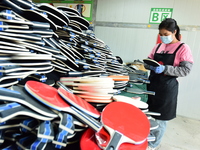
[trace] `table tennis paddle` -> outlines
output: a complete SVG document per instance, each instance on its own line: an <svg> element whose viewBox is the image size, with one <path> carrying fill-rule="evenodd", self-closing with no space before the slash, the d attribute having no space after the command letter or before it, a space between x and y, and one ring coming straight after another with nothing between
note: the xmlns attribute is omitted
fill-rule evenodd
<svg viewBox="0 0 200 150"><path fill-rule="evenodd" d="M44 41L40 40L41 41L29 40L31 39L26 39L19 37L14 37L8 36L0 35L0 38L4 40L10 40L19 42L24 41L32 43L39 45L44 45Z"/></svg>
<svg viewBox="0 0 200 150"><path fill-rule="evenodd" d="M57 6L56 8L65 12L68 13L70 12L79 16L81 16L79 12L75 9L70 7L62 6Z"/></svg>
<svg viewBox="0 0 200 150"><path fill-rule="evenodd" d="M29 40L41 41L42 39L40 34L27 34L17 33L19 34L14 33L4 32L0 32L0 35L3 36L18 37Z"/></svg>
<svg viewBox="0 0 200 150"><path fill-rule="evenodd" d="M38 30L36 29L52 30L50 28L50 24L45 22L34 21L30 21L25 19L16 13L14 13L16 16L17 17L19 16L20 19L14 20L9 20L0 18L0 22L1 21L7 24L8 25L10 25L6 28L3 28L3 30L5 30L9 29L10 26L12 30L12 24L14 24L13 28L15 25L15 29L19 29L21 30L26 29L30 29L30 28L34 30L34 29Z"/></svg>
<svg viewBox="0 0 200 150"><path fill-rule="evenodd" d="M29 52L29 50L24 47L8 46L6 45L0 45L0 49L3 50L8 50L12 49L12 51L21 52Z"/></svg>
<svg viewBox="0 0 200 150"><path fill-rule="evenodd" d="M25 46L16 44L11 42L12 41L0 41L0 45L4 46L8 46L17 48L26 49Z"/></svg>
<svg viewBox="0 0 200 150"><path fill-rule="evenodd" d="M82 71L84 72L74 71L76 72L69 71L67 75L69 77L76 77L91 76L99 76L104 73L106 72L103 70L98 71L92 70L88 70L90 71Z"/></svg>
<svg viewBox="0 0 200 150"><path fill-rule="evenodd" d="M69 27L76 31L81 32L82 32L82 31L79 25L71 22L71 20L68 26Z"/></svg>
<svg viewBox="0 0 200 150"><path fill-rule="evenodd" d="M60 50L56 48L52 48L47 46L42 46L34 44L27 42L20 42L20 44L25 46L26 47L30 49L38 52L42 52L42 53L51 55L55 54L59 55L60 54Z"/></svg>
<svg viewBox="0 0 200 150"><path fill-rule="evenodd" d="M160 116L162 114L157 112L145 111L147 112L143 112L147 115L156 116Z"/></svg>
<svg viewBox="0 0 200 150"><path fill-rule="evenodd" d="M150 124L146 116L141 110L134 106L127 103L121 102L112 102L105 107L101 114L101 121L105 128L109 133L111 137L111 139L105 149L118 149L119 146L123 143L128 143L139 144L143 143L146 139L149 133ZM117 118L112 116L114 112L117 113Z"/></svg>
<svg viewBox="0 0 200 150"><path fill-rule="evenodd" d="M43 28L37 29L28 29L24 30L20 29L11 29L8 28L3 30L5 32L12 33L16 33L31 34L41 34L39 35L43 38L47 38L52 37L53 33L54 34L53 30L49 29L41 29Z"/></svg>
<svg viewBox="0 0 200 150"><path fill-rule="evenodd" d="M130 93L139 94L144 94L155 95L155 92L153 91L149 91L141 89L132 88L128 87L126 87L125 91Z"/></svg>
<svg viewBox="0 0 200 150"><path fill-rule="evenodd" d="M51 62L49 61L41 61L43 60L39 61L35 62L37 61L25 60L22 61L18 60L9 60L11 61L5 60L0 60L0 63L2 66L7 65L11 65L26 66L34 66L47 65L51 65Z"/></svg>
<svg viewBox="0 0 200 150"><path fill-rule="evenodd" d="M152 59L146 58L147 59L143 59L144 63L149 64L147 65L154 66L155 67L160 65L158 62Z"/></svg>
<svg viewBox="0 0 200 150"><path fill-rule="evenodd" d="M55 31L57 28L55 24L49 19L46 17L45 17L41 14L40 13L33 10L28 9L24 9L14 3L9 0L2 0L2 3L6 5L7 6L8 6L17 13L22 16L26 19L33 21L38 21L42 22L49 23L51 27L51 29Z"/></svg>
<svg viewBox="0 0 200 150"><path fill-rule="evenodd" d="M35 70L39 70L38 71L51 69L54 68L50 65L38 66L29 66L29 67L14 65L4 65L6 66L1 66L0 70L0 74L1 73L9 75L12 73L17 73L29 71ZM14 74L17 75L19 74Z"/></svg>
<svg viewBox="0 0 200 150"><path fill-rule="evenodd" d="M41 120L51 120L55 118L48 117L40 114L30 109L15 102L11 102L13 103L3 104L1 104L0 107L0 111L1 109L0 113L1 117L0 118L0 122L4 122L14 117L21 115L23 115L35 118Z"/></svg>
<svg viewBox="0 0 200 150"><path fill-rule="evenodd" d="M72 89L73 93L76 93L89 94L92 92L98 94L118 94L119 92L119 91L112 88L105 88L99 89L101 88L94 88L96 87L92 88L89 88L85 86L74 86Z"/></svg>
<svg viewBox="0 0 200 150"><path fill-rule="evenodd" d="M48 4L42 3L38 4L34 4L35 7L41 10L47 11L52 13L53 14L54 14L63 20L67 23L69 23L70 22L68 17L66 16L60 11L55 7Z"/></svg>
<svg viewBox="0 0 200 150"><path fill-rule="evenodd" d="M87 28L89 27L85 25L80 22L75 20L71 20L70 23L74 24L80 28L80 31L85 30L89 29Z"/></svg>
<svg viewBox="0 0 200 150"><path fill-rule="evenodd" d="M134 73L130 73L128 74L129 76L129 82L139 82L148 84L151 82L147 79L142 78L143 76L138 75Z"/></svg>
<svg viewBox="0 0 200 150"><path fill-rule="evenodd" d="M8 79L0 82L0 87L7 88L11 87L13 85L17 84L19 82L17 78L13 78L15 79Z"/></svg>
<svg viewBox="0 0 200 150"><path fill-rule="evenodd" d="M47 45L53 48L56 48L55 44L51 42L48 38L43 38L43 39L46 44L44 45Z"/></svg>
<svg viewBox="0 0 200 150"><path fill-rule="evenodd" d="M27 25L19 26L21 25L9 25L8 23L1 21L0 22L0 30L2 31L8 29L29 29L29 26Z"/></svg>
<svg viewBox="0 0 200 150"><path fill-rule="evenodd" d="M40 122L38 119L32 118L28 117L30 118L24 119L22 120L19 125L20 125L20 128L21 132L25 133L29 133L30 132L36 134L36 132L35 131L38 126L39 126Z"/></svg>
<svg viewBox="0 0 200 150"><path fill-rule="evenodd" d="M1 97L0 99L5 101L12 102L17 102L24 105L37 112L43 115L55 118L57 117L57 114L52 111L47 107L44 105L43 105L37 101L28 93L27 92L23 87L20 87L15 85L10 88L13 90L11 90L4 88L0 88L0 93Z"/></svg>
<svg viewBox="0 0 200 150"><path fill-rule="evenodd" d="M0 15L1 17L9 20L10 19L15 18L15 16L12 11L12 10L7 9L3 9L3 10L0 11ZM2 7L0 8L2 9Z"/></svg>
<svg viewBox="0 0 200 150"><path fill-rule="evenodd" d="M114 87L114 82L111 78L107 78L91 77L61 77L60 80L64 85L79 86L93 86L93 88L100 88L98 87L104 88L102 87L106 88L110 88Z"/></svg>
<svg viewBox="0 0 200 150"><path fill-rule="evenodd" d="M99 129L99 123L98 123L91 117L96 117L97 119L100 115L100 113L90 104L85 101L79 97L71 93L67 95L71 95L71 98L75 98L73 100L77 102L80 102L79 107L80 108L90 115L92 115L90 117L82 112L76 108L69 105L59 94L56 88L50 86L40 82L34 81L27 81L25 85L25 88L31 95L44 104L56 110L61 111L67 112L72 114L76 116L77 118L81 120L89 126L97 130ZM63 93L68 92L61 88L59 88L62 93L64 97L66 97ZM50 92L45 92L48 91ZM51 98L54 97L53 99Z"/></svg>

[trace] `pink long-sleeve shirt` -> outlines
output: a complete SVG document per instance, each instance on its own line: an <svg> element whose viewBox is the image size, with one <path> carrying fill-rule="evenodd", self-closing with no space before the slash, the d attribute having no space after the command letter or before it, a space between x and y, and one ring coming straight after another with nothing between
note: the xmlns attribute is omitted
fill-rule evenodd
<svg viewBox="0 0 200 150"><path fill-rule="evenodd" d="M177 51L174 62L173 66L179 66L180 62L187 61L192 63L194 62L193 60L192 53L190 48L187 44L183 44L179 50ZM180 40L179 42L172 44L164 44L163 42L157 52L158 53L166 53L168 50L168 54L173 54L173 53L176 49L181 43ZM149 55L148 57L152 59L154 59L154 55L157 47L159 45L157 44L153 49Z"/></svg>

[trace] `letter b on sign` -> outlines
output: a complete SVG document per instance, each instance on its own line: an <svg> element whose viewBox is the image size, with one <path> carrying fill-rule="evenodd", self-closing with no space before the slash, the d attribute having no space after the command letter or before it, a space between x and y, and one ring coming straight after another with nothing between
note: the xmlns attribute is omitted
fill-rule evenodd
<svg viewBox="0 0 200 150"><path fill-rule="evenodd" d="M157 22L159 19L159 13L153 13L152 20L152 21Z"/></svg>

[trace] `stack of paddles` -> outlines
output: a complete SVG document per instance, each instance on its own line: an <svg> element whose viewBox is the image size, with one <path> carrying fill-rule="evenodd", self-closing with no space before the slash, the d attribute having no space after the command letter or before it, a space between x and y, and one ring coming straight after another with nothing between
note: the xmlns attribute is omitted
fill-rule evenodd
<svg viewBox="0 0 200 150"><path fill-rule="evenodd" d="M19 79L23 79L34 74L43 74L38 80L45 82L45 75L51 72L56 72L62 76L99 76L105 73L108 74L121 74L120 70L123 70L123 66L118 62L116 57L112 53L110 49L102 40L98 39L92 31L88 30L89 22L81 16L77 10L63 6L55 7L45 3L37 4L30 1L24 1L18 0L14 1L10 0L1 0L0 15L0 36L1 56L0 60L4 61L4 60L13 62L18 64L10 64L13 68L16 66L18 74L20 72L22 76L12 76L12 80L6 81L12 85L17 83ZM9 65L5 64L2 66L7 69ZM8 87L3 82L1 87ZM31 79L29 78L25 80Z"/></svg>
<svg viewBox="0 0 200 150"><path fill-rule="evenodd" d="M143 147L140 149L145 149L147 145L150 128L150 123L145 113L139 108L135 106L146 107L141 101L134 105L126 102L118 101L110 102L100 113L96 108L80 97L68 91L61 87L57 88L53 87L41 82L35 81L27 81L25 87L13 86L12 91L1 87L1 100L2 104L0 105L1 113L0 111L1 119L1 128L7 130L2 130L3 134L1 134L2 142L1 149L5 148L5 146L26 149L63 149L67 147L73 139L79 144L78 142L85 143L84 145L80 144L82 150L86 145L88 140L92 138L87 139L87 141L83 141L85 135L77 137L79 131L88 132L87 130L91 129L94 133L96 146L98 145L100 149L108 149L112 148L117 149L120 147L130 148ZM9 136L15 139L11 142L7 142L10 141ZM9 143L9 145L4 144Z"/></svg>
<svg viewBox="0 0 200 150"><path fill-rule="evenodd" d="M113 89L114 87L114 81L111 79L113 78L105 77L62 77L61 76L60 81L66 88L72 89L71 92L80 97L86 101L90 103L94 106L99 110L101 110L109 103L113 101L112 98L113 95L118 92L117 90Z"/></svg>

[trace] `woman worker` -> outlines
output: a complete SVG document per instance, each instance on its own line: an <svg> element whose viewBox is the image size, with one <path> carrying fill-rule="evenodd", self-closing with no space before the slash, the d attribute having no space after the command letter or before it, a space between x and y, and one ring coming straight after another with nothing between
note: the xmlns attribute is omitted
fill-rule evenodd
<svg viewBox="0 0 200 150"><path fill-rule="evenodd" d="M178 83L177 78L187 76L190 72L193 65L193 59L192 54L190 48L187 44L180 42L180 31L179 27L174 19L168 18L160 22L159 29L159 33L162 43L156 45L151 52L148 57L149 58L154 60L160 63L160 66L156 67L145 65L146 69L150 69L151 71L149 77L150 83L147 87L147 90L155 92L155 95L149 95L147 103L149 104L149 110L154 112L158 112L162 115L158 116L155 116L156 122L160 125L156 130L152 130L151 134L156 137L156 141L149 142L148 150L156 150L160 143L166 128L166 122L176 117L177 100L178 92Z"/></svg>

